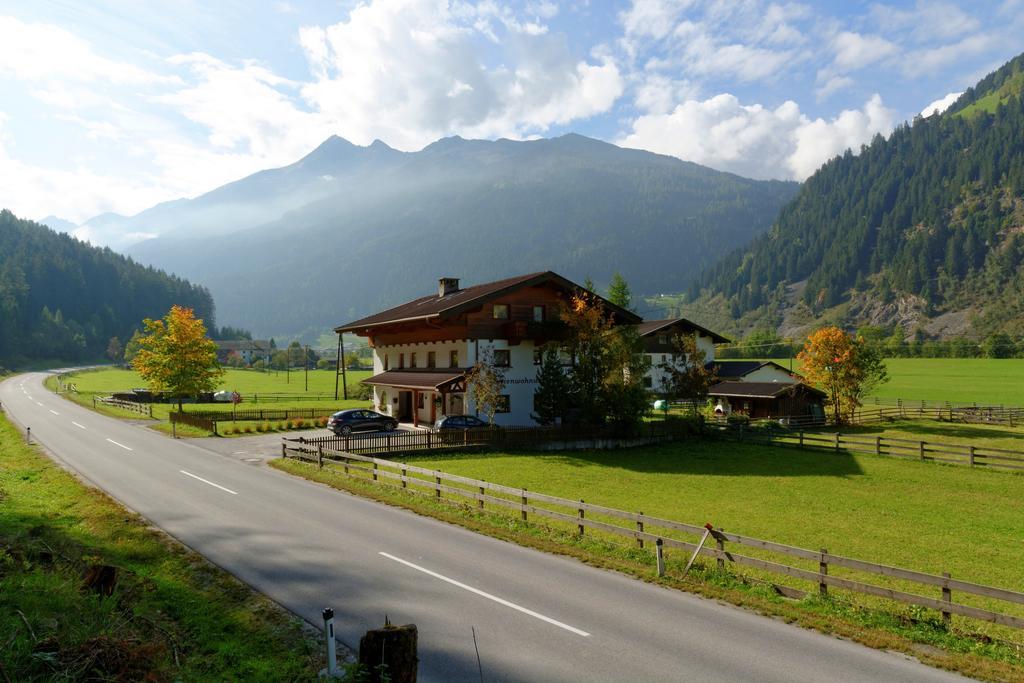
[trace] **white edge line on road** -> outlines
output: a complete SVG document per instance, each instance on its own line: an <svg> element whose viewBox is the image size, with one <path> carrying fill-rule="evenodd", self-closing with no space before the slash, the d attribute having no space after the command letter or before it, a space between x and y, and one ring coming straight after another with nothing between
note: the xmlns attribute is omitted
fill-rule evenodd
<svg viewBox="0 0 1024 683"><path fill-rule="evenodd" d="M447 577L385 552L379 550L379 555L400 563L428 575L513 609L581 636L588 637L590 633L566 624L506 600Z"/></svg>
<svg viewBox="0 0 1024 683"><path fill-rule="evenodd" d="M222 490L229 493L233 495L237 495L237 492L234 491L215 483L193 474L184 470L179 470L179 472L185 475L198 480L209 485Z"/></svg>
<svg viewBox="0 0 1024 683"><path fill-rule="evenodd" d="M59 413L58 412L51 409L49 409L49 412L55 415L59 415Z"/></svg>
<svg viewBox="0 0 1024 683"><path fill-rule="evenodd" d="M76 422L72 421L71 423L75 426L80 428L84 430L86 429L86 427Z"/></svg>
<svg viewBox="0 0 1024 683"><path fill-rule="evenodd" d="M107 438L106 440L111 443L123 449L130 451L134 450L133 449L117 442L111 439Z"/></svg>

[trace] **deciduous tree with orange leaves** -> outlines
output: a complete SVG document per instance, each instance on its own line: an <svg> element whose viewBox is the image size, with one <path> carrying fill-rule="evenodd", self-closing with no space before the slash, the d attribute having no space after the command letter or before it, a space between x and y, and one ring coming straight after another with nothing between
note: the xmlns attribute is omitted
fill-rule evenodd
<svg viewBox="0 0 1024 683"><path fill-rule="evenodd" d="M143 323L147 334L139 338L139 351L132 361L132 366L142 377L152 391L166 393L178 399L178 411L182 410L182 399L215 390L224 371L216 361L216 344L208 338L203 320L195 318L192 309L175 305L162 320L145 319Z"/></svg>
<svg viewBox="0 0 1024 683"><path fill-rule="evenodd" d="M861 404L861 399L881 384L889 380L884 362L874 347L866 343L862 337L853 337L837 327L824 327L810 335L803 349L797 356L802 366L802 370L808 381L827 391L837 425L850 421Z"/></svg>

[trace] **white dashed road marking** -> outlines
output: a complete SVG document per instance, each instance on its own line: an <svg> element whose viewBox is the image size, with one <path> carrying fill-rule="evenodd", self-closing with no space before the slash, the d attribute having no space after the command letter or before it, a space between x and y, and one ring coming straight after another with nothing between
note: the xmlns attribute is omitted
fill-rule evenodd
<svg viewBox="0 0 1024 683"><path fill-rule="evenodd" d="M224 491L233 495L237 495L237 492L193 474L184 470L179 470L179 472L187 476L195 479L214 487Z"/></svg>
<svg viewBox="0 0 1024 683"><path fill-rule="evenodd" d="M463 589L490 600L571 632L584 637L591 635L587 632L523 607L504 599L485 592L397 557L385 552L379 552L380 555L455 586Z"/></svg>
<svg viewBox="0 0 1024 683"><path fill-rule="evenodd" d="M119 443L111 439L107 438L106 440L111 443L123 449L130 451L134 450L133 449L129 447Z"/></svg>
<svg viewBox="0 0 1024 683"><path fill-rule="evenodd" d="M72 421L71 423L75 426L80 428L81 429L85 430L87 428L82 425L76 422Z"/></svg>

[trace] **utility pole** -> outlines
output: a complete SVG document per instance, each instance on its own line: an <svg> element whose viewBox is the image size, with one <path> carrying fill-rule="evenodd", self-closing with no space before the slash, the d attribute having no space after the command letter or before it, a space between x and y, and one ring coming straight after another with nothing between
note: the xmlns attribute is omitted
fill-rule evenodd
<svg viewBox="0 0 1024 683"><path fill-rule="evenodd" d="M342 358L342 333L338 332L338 342L337 355L335 385L334 399L338 401L339 373L341 372Z"/></svg>
<svg viewBox="0 0 1024 683"><path fill-rule="evenodd" d="M304 391L308 393L308 378L309 352L309 348L308 343L305 347L304 362L304 366L305 380L304 378L305 386Z"/></svg>

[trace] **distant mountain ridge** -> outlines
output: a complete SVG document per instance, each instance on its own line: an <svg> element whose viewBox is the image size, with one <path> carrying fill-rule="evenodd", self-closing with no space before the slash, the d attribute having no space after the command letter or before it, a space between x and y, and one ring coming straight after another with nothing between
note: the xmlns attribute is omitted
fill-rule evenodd
<svg viewBox="0 0 1024 683"><path fill-rule="evenodd" d="M431 290L440 275L460 276L468 284L547 268L578 280L590 276L600 283L620 270L637 292L678 291L721 256L767 229L780 207L797 192L798 184L779 181L754 181L670 157L620 147L572 134L557 138L528 141L441 139L417 152L399 152L378 141L364 148L333 136L301 160L286 167L262 171L193 199L159 205L121 222L117 229L138 233L159 233L159 237L130 247L132 257L208 285L223 321L266 335L318 331Z"/></svg>
<svg viewBox="0 0 1024 683"><path fill-rule="evenodd" d="M988 336L997 333L1024 335L1024 58L1021 54L965 92L946 112L899 126L887 140L878 135L858 156L848 153L829 162L807 180L794 200L785 206L771 230L707 270L688 295L696 308L726 310L745 327L774 326L786 334L798 334L823 321L898 327L905 334Z"/></svg>

